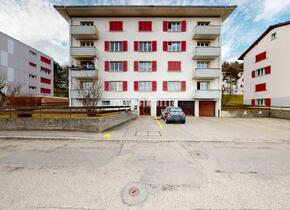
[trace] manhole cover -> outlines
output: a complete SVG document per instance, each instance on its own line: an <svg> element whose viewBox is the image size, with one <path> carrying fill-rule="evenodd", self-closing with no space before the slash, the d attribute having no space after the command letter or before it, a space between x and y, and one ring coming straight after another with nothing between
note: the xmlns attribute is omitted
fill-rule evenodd
<svg viewBox="0 0 290 210"><path fill-rule="evenodd" d="M194 157L201 159L205 159L203 160L208 159L208 155L204 152L200 151L191 151L190 154Z"/></svg>
<svg viewBox="0 0 290 210"><path fill-rule="evenodd" d="M124 187L121 193L122 202L130 206L136 206L141 204L147 199L148 193L147 189L145 185L137 182L130 182Z"/></svg>
<svg viewBox="0 0 290 210"><path fill-rule="evenodd" d="M161 135L160 131L136 131L135 136L161 136Z"/></svg>

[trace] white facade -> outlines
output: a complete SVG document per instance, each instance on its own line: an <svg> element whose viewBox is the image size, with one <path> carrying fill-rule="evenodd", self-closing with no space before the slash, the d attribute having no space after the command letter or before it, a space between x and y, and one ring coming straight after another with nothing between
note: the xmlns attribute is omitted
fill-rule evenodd
<svg viewBox="0 0 290 210"><path fill-rule="evenodd" d="M290 22L287 22L271 26L268 29L256 42L253 46L240 57L244 59L244 103L248 105L253 105L277 107L290 107L290 85L289 80L290 76L290 72L289 68L290 64L289 54L290 46ZM259 61L256 61L256 56L264 52L265 58Z"/></svg>
<svg viewBox="0 0 290 210"><path fill-rule="evenodd" d="M244 79L243 72L240 72L238 76L239 76L239 79L238 79L236 84L232 85L232 93L230 93L230 83L226 82L228 81L223 81L223 84L224 94L230 94L239 95L243 95L244 93Z"/></svg>
<svg viewBox="0 0 290 210"><path fill-rule="evenodd" d="M224 18L220 17L181 17L173 17L174 13L172 11L172 17L158 17L147 15L147 18L140 14L140 17L112 17L110 13L105 17L80 17L80 13L75 17L67 16L62 13L61 8L55 8L69 21L71 30L70 39L71 43L70 62L73 67L78 66L80 62L90 58L95 64L95 70L93 74L91 70L76 70L72 69L70 72L70 106L81 106L81 100L77 98L75 89L80 85L81 81L85 81L91 78L97 78L103 82L105 86L109 82L115 81L126 82L126 90L114 91L105 87L105 94L100 105L120 106L127 105L138 110L140 114L144 114L144 106L149 107L150 111L145 113L154 116L160 113L160 107L168 105L180 106L186 110L189 114L197 116L208 115L206 108L202 107L204 114L199 112L200 101L207 102L214 105L214 110L208 114L210 115L218 116L221 105L220 101L221 95L221 56L220 27ZM90 38L87 36L80 37L75 35L76 26L82 28L81 22L92 22L97 29L96 36ZM164 41L178 41L186 43L186 50L178 52L169 52L164 50ZM111 52L106 50L105 43L113 41L126 41L127 45L127 50L123 52ZM151 61L156 63L156 71L144 72L136 71L134 66L136 61ZM150 52L144 52L136 51L134 42L138 42L147 41L154 41L156 44L156 51ZM185 22L186 26L185 31L174 32L164 31L164 21L169 22ZM113 61L125 61L127 66L126 71L116 72L106 71L106 62L111 62ZM156 83L156 90L141 91L140 86L144 84L139 83L138 88L135 87L135 82L150 81ZM146 21L151 22L152 30L144 32L139 31L139 21ZM122 31L114 32L110 31L110 22L117 21L122 22L123 27ZM180 70L174 71L170 71L168 66L170 61L176 61L181 62L181 66ZM173 91L169 91L167 86L170 82L175 81L186 86L182 88L177 88ZM79 48L85 38L93 42L93 46L87 47L83 49ZM208 62L207 66L197 68L197 62ZM207 42L208 46L198 47L198 42ZM82 35L86 30L93 30L92 27L83 26ZM198 25L198 22L207 22L208 25ZM85 76L81 76L82 71L87 72ZM66 7L67 11L74 8ZM154 8L144 7L147 9L154 10ZM198 85L198 82L207 82L207 84L202 83ZM165 90L164 81L167 84ZM85 51L94 49L92 52ZM82 12L84 15L85 11L83 8ZM208 105L205 103L201 103L202 105Z"/></svg>
<svg viewBox="0 0 290 210"><path fill-rule="evenodd" d="M21 95L38 96L53 96L53 59L50 57L44 54L1 32L0 33L0 74L4 75L5 79L9 82L22 87L20 91Z"/></svg>

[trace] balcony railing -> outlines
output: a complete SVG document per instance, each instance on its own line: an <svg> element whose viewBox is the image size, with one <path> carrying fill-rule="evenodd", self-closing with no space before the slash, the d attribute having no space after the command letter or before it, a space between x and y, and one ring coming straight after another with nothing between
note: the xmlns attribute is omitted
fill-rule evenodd
<svg viewBox="0 0 290 210"><path fill-rule="evenodd" d="M97 79L98 77L98 72L95 67L88 68L78 67L71 67L70 70L70 75L71 77L83 79L88 78L93 78Z"/></svg>
<svg viewBox="0 0 290 210"><path fill-rule="evenodd" d="M194 27L193 34L193 39L196 40L213 40L220 36L221 32L221 26L219 25L198 25Z"/></svg>
<svg viewBox="0 0 290 210"><path fill-rule="evenodd" d="M194 72L193 73L193 79L212 79L219 78L220 76L220 69L218 68L196 68Z"/></svg>
<svg viewBox="0 0 290 210"><path fill-rule="evenodd" d="M207 59L212 60L218 58L221 54L221 48L219 47L195 47L194 51L193 52L193 58L194 60L199 59Z"/></svg>
<svg viewBox="0 0 290 210"><path fill-rule="evenodd" d="M78 40L96 40L100 37L98 35L98 31L96 27L97 26L91 25L90 26L84 25L71 25L70 28L71 33L74 38Z"/></svg>
<svg viewBox="0 0 290 210"><path fill-rule="evenodd" d="M86 58L90 57L93 58L97 56L97 51L96 47L71 47L70 50L70 54L72 57L79 58Z"/></svg>
<svg viewBox="0 0 290 210"><path fill-rule="evenodd" d="M220 94L220 90L215 90L211 89L209 90L196 90L194 95L194 99L217 99L221 97Z"/></svg>

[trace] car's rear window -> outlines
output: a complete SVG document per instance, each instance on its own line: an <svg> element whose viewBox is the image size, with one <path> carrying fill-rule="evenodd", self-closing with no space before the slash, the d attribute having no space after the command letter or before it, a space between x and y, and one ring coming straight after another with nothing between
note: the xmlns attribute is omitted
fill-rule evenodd
<svg viewBox="0 0 290 210"><path fill-rule="evenodd" d="M171 108L170 111L173 112L182 112L182 109L178 108Z"/></svg>

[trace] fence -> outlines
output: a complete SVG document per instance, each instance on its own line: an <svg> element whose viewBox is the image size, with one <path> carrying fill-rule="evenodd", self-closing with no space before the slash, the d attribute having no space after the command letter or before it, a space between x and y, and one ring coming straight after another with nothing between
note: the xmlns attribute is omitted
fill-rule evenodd
<svg viewBox="0 0 290 210"><path fill-rule="evenodd" d="M0 118L12 118L23 117L46 118L63 118L86 117L93 117L104 116L107 114L113 114L117 112L123 112L130 111L132 107L128 106L109 106L87 107L79 107L57 106L36 106L34 107L24 107L4 108L0 108Z"/></svg>

